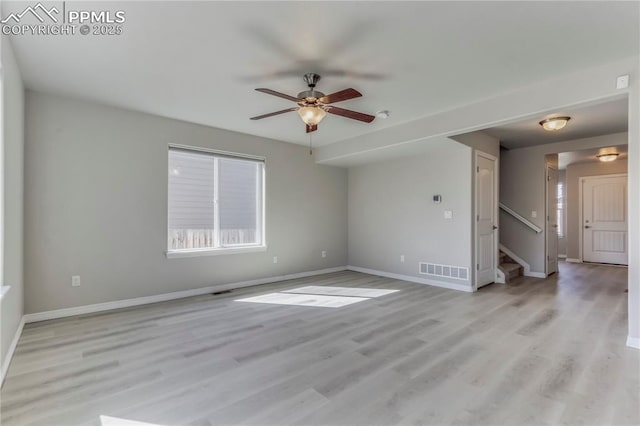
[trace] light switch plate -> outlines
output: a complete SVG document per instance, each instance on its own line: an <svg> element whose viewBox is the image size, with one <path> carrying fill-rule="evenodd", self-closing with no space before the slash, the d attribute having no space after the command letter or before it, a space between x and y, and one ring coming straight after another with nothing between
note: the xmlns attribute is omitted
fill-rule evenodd
<svg viewBox="0 0 640 426"><path fill-rule="evenodd" d="M531 213L531 217L533 218L537 218L537 211L532 211Z"/></svg>
<svg viewBox="0 0 640 426"><path fill-rule="evenodd" d="M445 210L444 213L444 218L447 219L452 219L453 216L453 212L450 210Z"/></svg>
<svg viewBox="0 0 640 426"><path fill-rule="evenodd" d="M623 89L628 87L629 85L629 75L625 75L617 77L616 84L616 88L619 89Z"/></svg>

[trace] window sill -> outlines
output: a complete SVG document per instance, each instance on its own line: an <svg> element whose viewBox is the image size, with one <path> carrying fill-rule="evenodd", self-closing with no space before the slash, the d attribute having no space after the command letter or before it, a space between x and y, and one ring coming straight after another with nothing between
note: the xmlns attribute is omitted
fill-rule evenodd
<svg viewBox="0 0 640 426"><path fill-rule="evenodd" d="M267 245L261 245L259 246L227 247L214 249L193 249L181 250L167 251L166 255L168 259L177 258L197 257L208 256L224 255L259 252L263 252L267 250Z"/></svg>

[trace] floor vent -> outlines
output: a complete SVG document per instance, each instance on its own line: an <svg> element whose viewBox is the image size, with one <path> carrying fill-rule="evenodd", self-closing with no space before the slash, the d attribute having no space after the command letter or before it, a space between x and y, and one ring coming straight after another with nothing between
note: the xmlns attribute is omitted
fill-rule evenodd
<svg viewBox="0 0 640 426"><path fill-rule="evenodd" d="M469 278L468 268L464 267L460 267L448 265L435 264L431 263L419 262L419 272L420 274L436 276L462 280L468 280Z"/></svg>

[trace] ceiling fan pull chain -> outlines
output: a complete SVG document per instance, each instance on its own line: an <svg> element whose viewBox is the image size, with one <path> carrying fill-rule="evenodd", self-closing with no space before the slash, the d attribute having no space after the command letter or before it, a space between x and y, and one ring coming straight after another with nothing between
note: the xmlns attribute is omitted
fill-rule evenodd
<svg viewBox="0 0 640 426"><path fill-rule="evenodd" d="M313 155L312 150L312 134L314 133L309 133L309 155Z"/></svg>

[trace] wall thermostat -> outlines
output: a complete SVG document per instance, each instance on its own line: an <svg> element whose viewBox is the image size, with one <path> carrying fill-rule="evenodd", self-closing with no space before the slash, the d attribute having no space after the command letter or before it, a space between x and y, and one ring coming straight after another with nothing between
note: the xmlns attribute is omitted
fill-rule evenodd
<svg viewBox="0 0 640 426"><path fill-rule="evenodd" d="M433 198L433 202L437 204L441 202L442 200L442 196L440 195L434 195Z"/></svg>

